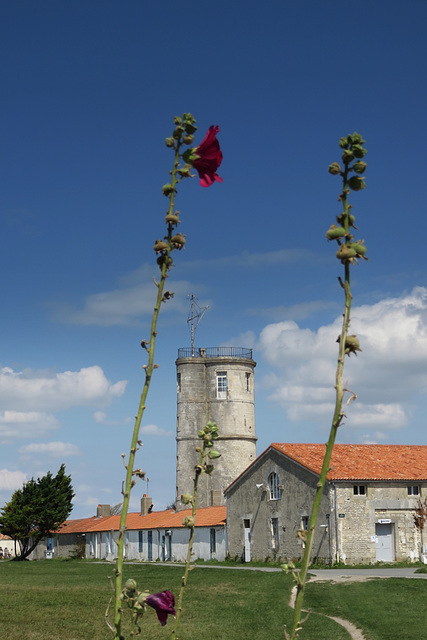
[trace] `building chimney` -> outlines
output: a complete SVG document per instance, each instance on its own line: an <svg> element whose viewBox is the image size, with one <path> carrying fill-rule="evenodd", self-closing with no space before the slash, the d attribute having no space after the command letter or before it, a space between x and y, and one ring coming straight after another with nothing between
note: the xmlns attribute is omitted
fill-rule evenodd
<svg viewBox="0 0 427 640"><path fill-rule="evenodd" d="M98 504L97 511L97 517L107 517L111 515L111 511L110 506L109 504Z"/></svg>
<svg viewBox="0 0 427 640"><path fill-rule="evenodd" d="M143 496L141 500L141 516L144 516L151 512L152 504L152 499L149 497L147 497L147 494L143 494Z"/></svg>

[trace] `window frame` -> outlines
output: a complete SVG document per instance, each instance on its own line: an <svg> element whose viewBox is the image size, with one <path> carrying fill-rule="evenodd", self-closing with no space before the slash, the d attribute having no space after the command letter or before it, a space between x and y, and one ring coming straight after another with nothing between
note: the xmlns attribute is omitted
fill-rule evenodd
<svg viewBox="0 0 427 640"><path fill-rule="evenodd" d="M269 474L268 478L269 498L271 500L280 500L281 496L281 491L279 475L274 471Z"/></svg>
<svg viewBox="0 0 427 640"><path fill-rule="evenodd" d="M366 497L367 495L367 485L353 485L353 496L362 497Z"/></svg>
<svg viewBox="0 0 427 640"><path fill-rule="evenodd" d="M216 372L216 393L217 399L227 399L228 387L228 380L227 371L220 370Z"/></svg>
<svg viewBox="0 0 427 640"><path fill-rule="evenodd" d="M415 497L419 498L421 494L421 490L420 485L408 485L407 489L407 493L408 497Z"/></svg>

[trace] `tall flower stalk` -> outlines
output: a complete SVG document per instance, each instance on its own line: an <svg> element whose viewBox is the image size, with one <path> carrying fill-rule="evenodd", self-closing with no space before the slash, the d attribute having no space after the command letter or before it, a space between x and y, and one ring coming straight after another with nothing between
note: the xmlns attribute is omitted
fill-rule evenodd
<svg viewBox="0 0 427 640"><path fill-rule="evenodd" d="M215 172L223 159L216 138L217 126L207 145L205 137L203 149L197 153L199 147L191 148L197 128L195 118L186 112L182 117L174 117L175 128L171 137L166 138L166 146L172 149L174 153L173 167L170 172L171 181L163 186L162 191L164 196L169 199L169 206L166 215L167 234L160 240L156 240L153 248L156 253L160 274L159 282L154 280L157 291L156 300L151 323L149 339L141 341L141 345L148 355L148 362L143 367L145 374L145 380L135 421L128 458L122 454L126 475L122 490L123 502L117 542L118 554L115 570L114 593L114 626L108 623L114 634L114 640L123 640L122 629L122 611L123 601L128 599L129 588L123 587L123 567L125 546L126 524L131 491L139 478L143 478L145 474L140 468L135 468L135 456L140 446L139 433L153 372L157 367L154 358L158 319L162 303L166 302L175 295L165 288L166 280L173 263L172 252L183 248L186 242L184 234L177 232L176 228L180 222L179 213L175 208L176 188L181 179L193 177L190 172L194 161L199 161L208 155L204 169L213 176L213 184ZM183 147L191 147L182 154ZM211 154L213 149L217 150L215 154Z"/></svg>
<svg viewBox="0 0 427 640"><path fill-rule="evenodd" d="M362 176L367 166L363 159L367 151L363 146L365 141L358 133L340 139L339 144L342 150L343 169L337 161L330 165L328 170L333 175L339 175L342 179L342 191L338 199L342 203L343 211L337 218L337 224L332 225L325 235L330 240L336 240L339 246L336 256L344 266L344 281L339 276L339 282L344 291L344 309L341 333L338 339L339 346L335 384L335 406L329 438L327 443L321 471L315 494L308 530L306 534L305 548L300 573L293 572L297 582L297 590L292 628L290 634L285 631L285 637L289 640L295 640L301 627L301 616L305 586L309 567L317 518L326 482L334 445L338 430L345 416L343 409L344 394L350 390L344 388L343 381L344 359L345 355L357 354L360 349L359 341L355 335L349 335L350 315L352 298L350 286L350 267L360 259L365 259L366 248L363 241L354 240L351 229L355 228L355 216L350 213L352 206L348 201L350 191L361 191L366 185ZM351 393L350 400L356 398L355 394ZM285 565L285 570L290 567Z"/></svg>
<svg viewBox="0 0 427 640"><path fill-rule="evenodd" d="M196 447L196 451L200 454L199 462L195 467L195 474L193 482L193 495L187 493L181 496L181 502L187 505L191 505L191 516L184 516L183 523L190 531L190 535L186 560L185 569L178 598L177 609L174 627L171 636L171 640L177 640L177 632L182 610L182 603L190 569L192 555L195 530L195 523L198 492L198 482L202 472L209 475L213 472L214 467L211 461L220 457L220 453L212 448L214 441L218 439L218 428L216 423L209 421L205 427L198 433L198 437L202 440L202 446Z"/></svg>

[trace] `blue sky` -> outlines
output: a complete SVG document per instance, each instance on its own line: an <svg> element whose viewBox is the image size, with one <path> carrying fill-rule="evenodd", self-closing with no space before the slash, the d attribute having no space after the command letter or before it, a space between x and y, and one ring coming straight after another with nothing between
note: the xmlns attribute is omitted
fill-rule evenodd
<svg viewBox="0 0 427 640"><path fill-rule="evenodd" d="M340 158L338 138L356 130L366 138L367 189L351 196L360 236L367 242L369 260L353 268L353 329L360 337L363 353L346 361L345 379L358 396L339 435L339 441L424 444L427 383L427 273L425 255L426 123L427 5L422 0L345 3L340 0L186 2L160 1L17 1L1 5L2 86L0 286L2 339L0 385L0 506L24 480L66 464L76 492L73 517L93 515L98 503L118 504L123 473L120 452L126 452L143 382L141 339L146 338L154 299L155 256L151 246L163 233L167 200L160 194L171 166L171 154L162 141L171 134L173 115L192 112L198 120L197 143L211 124L218 124L224 159L219 172L225 182L203 190L196 180L182 182L177 202L187 240L186 250L178 254L168 285L176 297L162 309L156 355L158 363L143 424L143 446L137 461L150 478L148 489L158 510L174 499L176 397L175 362L178 348L191 344L187 321L190 293L209 309L196 331L197 346L249 346L255 350L258 454L273 441L325 442L331 421L336 350L343 299L337 279L342 269L324 235L339 213L339 179L328 175L327 166ZM134 489L132 509L147 490L145 481Z"/></svg>

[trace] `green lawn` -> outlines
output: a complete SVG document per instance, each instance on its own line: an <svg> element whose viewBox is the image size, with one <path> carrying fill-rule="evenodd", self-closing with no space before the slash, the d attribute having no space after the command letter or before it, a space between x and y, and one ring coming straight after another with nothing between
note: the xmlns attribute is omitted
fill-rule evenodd
<svg viewBox="0 0 427 640"><path fill-rule="evenodd" d="M389 578L391 579L377 579L364 582L359 582L335 584L309 583L306 588L305 605L311 607L313 611L322 612L351 620L358 627L364 630L366 637L370 640L421 640L427 638L426 608L427 596L427 580L413 579Z"/></svg>
<svg viewBox="0 0 427 640"><path fill-rule="evenodd" d="M111 593L108 577L114 573L111 565L90 562L53 560L36 562L0 562L0 638L11 640L107 640L112 637L104 622L104 614ZM200 640L205 637L214 640L283 640L283 623L291 624L292 612L287 605L292 584L291 577L280 572L274 573L226 569L204 569L199 567L191 572L184 602L182 621L178 635L180 640ZM427 589L427 582L420 580L386 580L364 583L326 586L315 584L309 586L308 599L313 609L347 617L370 631L372 640L384 640L399 637L411 640L425 637L424 606ZM183 571L182 567L164 567L156 565L127 565L125 577L135 577L139 588L154 592L170 589L177 596ZM349 640L349 635L342 627L322 616L312 614L300 635L300 640ZM155 612L149 609L143 621L143 638L147 640L169 639L172 627L170 622L163 629L158 622ZM325 598L326 606L319 602L320 593ZM397 629L406 629L404 634L396 633Z"/></svg>

